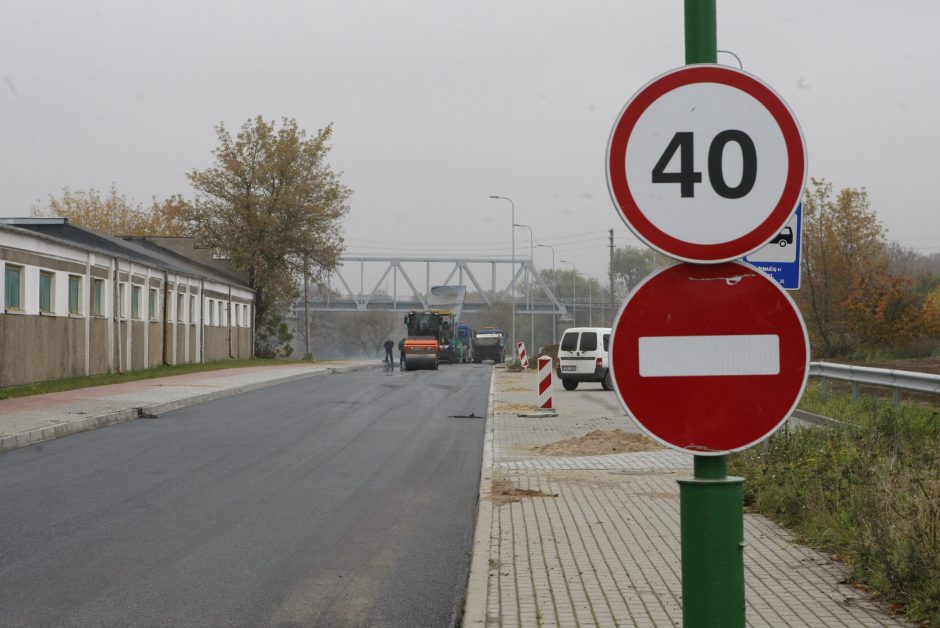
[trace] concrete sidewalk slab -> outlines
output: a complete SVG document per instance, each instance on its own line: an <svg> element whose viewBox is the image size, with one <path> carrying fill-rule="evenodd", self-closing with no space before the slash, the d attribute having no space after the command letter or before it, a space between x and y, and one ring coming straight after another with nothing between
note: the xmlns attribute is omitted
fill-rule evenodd
<svg viewBox="0 0 940 628"><path fill-rule="evenodd" d="M614 394L594 390L556 391L557 418L536 420L518 417L516 408L535 402L535 375L494 371L493 397L487 419L479 510L464 622L465 626L681 626L681 574L677 478L691 475L692 458L667 449L596 456L551 457L539 455L532 447L582 435L594 429L639 430L620 409ZM745 566L747 626L913 626L884 612L862 593L844 583L847 570L824 555L795 543L792 535L763 516L745 514ZM527 491L531 495L507 500L493 495L493 481Z"/></svg>
<svg viewBox="0 0 940 628"><path fill-rule="evenodd" d="M0 452L31 445L44 441L137 418L142 415L157 415L171 410L305 378L375 367L375 362L355 361L315 362L314 363L288 362L274 366L266 366L226 369L129 382L4 400L0 400Z"/></svg>

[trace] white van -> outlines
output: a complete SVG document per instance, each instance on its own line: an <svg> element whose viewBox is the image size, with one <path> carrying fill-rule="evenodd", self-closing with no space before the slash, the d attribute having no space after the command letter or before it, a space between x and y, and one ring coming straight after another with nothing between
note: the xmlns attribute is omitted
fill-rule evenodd
<svg viewBox="0 0 940 628"><path fill-rule="evenodd" d="M582 327L584 328L569 328L564 332L558 352L558 369L557 374L566 390L575 390L580 382L600 382L605 390L613 390L613 384L610 372L608 355L611 332L610 328Z"/></svg>

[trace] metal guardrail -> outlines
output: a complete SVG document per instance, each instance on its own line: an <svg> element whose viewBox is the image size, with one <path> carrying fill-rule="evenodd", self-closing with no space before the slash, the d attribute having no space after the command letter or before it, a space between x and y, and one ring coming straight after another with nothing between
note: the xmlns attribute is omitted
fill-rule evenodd
<svg viewBox="0 0 940 628"><path fill-rule="evenodd" d="M851 383L852 398L857 400L859 393L860 384L888 387L893 389L893 403L900 404L900 394L902 390L936 394L940 393L940 375L920 373L908 371L857 366L823 362L810 362L810 376L822 378L822 392L824 397L828 395L829 380L843 381Z"/></svg>

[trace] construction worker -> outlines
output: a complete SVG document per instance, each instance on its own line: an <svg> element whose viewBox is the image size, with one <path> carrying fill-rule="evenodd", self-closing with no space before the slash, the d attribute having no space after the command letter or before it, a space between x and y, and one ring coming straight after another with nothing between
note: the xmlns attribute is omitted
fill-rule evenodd
<svg viewBox="0 0 940 628"><path fill-rule="evenodd" d="M385 341L384 346L386 354L383 361L391 364L393 363L393 354L394 342L389 339Z"/></svg>
<svg viewBox="0 0 940 628"><path fill-rule="evenodd" d="M405 359L405 338L403 338L398 342L398 347L400 354L400 369L404 369Z"/></svg>

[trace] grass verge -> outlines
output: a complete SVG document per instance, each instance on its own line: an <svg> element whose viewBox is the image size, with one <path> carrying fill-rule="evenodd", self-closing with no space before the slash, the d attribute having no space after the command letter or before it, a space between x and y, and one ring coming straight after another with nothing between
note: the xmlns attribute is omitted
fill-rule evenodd
<svg viewBox="0 0 940 628"><path fill-rule="evenodd" d="M297 363L268 359L241 359L239 360L224 360L201 363L183 364L172 366L160 366L147 369L135 370L119 374L104 374L61 379L9 387L0 389L0 400L112 384L194 373L235 368L265 366L280 366Z"/></svg>
<svg viewBox="0 0 940 628"><path fill-rule="evenodd" d="M800 405L805 410L851 423L853 427L834 429L801 429L789 434L782 430L772 438L766 456L757 447L731 457L732 472L745 477L745 503L794 531L802 541L836 555L850 567L852 584L883 599L892 609L928 626L940 626L940 418L934 408L918 403L905 403L895 407L888 400L868 398L853 401L848 395L830 395L827 400L811 388Z"/></svg>

